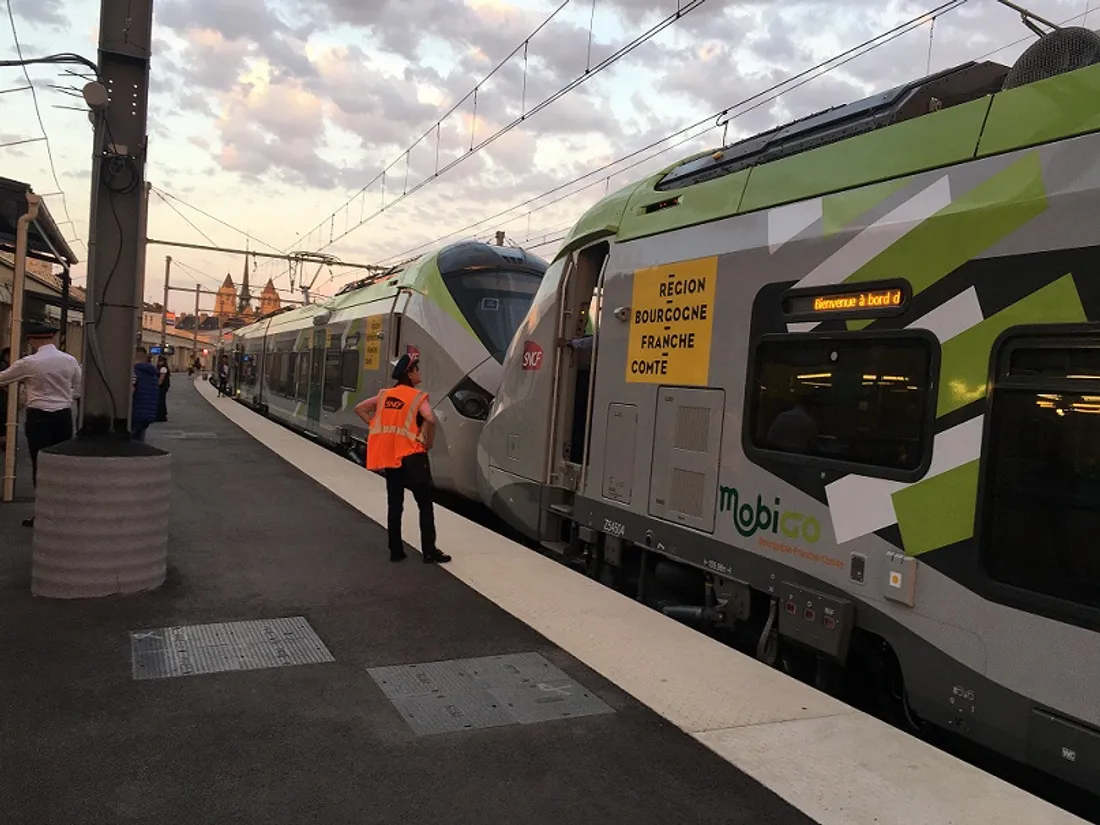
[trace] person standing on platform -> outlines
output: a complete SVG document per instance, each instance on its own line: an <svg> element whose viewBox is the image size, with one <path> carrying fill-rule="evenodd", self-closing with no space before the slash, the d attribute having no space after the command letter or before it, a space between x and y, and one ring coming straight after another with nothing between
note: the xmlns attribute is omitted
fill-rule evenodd
<svg viewBox="0 0 1100 825"><path fill-rule="evenodd" d="M388 538L391 562L406 559L401 533L405 489L411 490L419 510L421 545L424 563L447 563L452 557L439 551L436 545L433 503L431 498L432 480L428 453L433 443L436 420L430 406L427 394L416 389L421 380L419 363L406 354L397 361L391 376L396 385L356 405L355 412L369 426L366 466L368 470L383 470L386 480L388 507Z"/></svg>
<svg viewBox="0 0 1100 825"><path fill-rule="evenodd" d="M20 381L26 385L26 408L24 428L32 463L32 485L37 486L37 458L41 450L73 438L73 408L75 400L80 397L82 384L82 371L79 363L73 356L59 350L52 342L58 328L36 321L24 323L24 334L34 353L17 360L0 374L0 387ZM22 521L24 526L33 527L35 522L33 517Z"/></svg>
<svg viewBox="0 0 1100 825"><path fill-rule="evenodd" d="M159 396L157 368L152 364L145 348L137 347L135 353L135 358L131 420L131 437L137 441L145 441L146 430L157 418Z"/></svg>
<svg viewBox="0 0 1100 825"><path fill-rule="evenodd" d="M158 406L156 422L167 422L167 409L166 400L171 381L171 373L167 358L160 356L157 363L158 375Z"/></svg>

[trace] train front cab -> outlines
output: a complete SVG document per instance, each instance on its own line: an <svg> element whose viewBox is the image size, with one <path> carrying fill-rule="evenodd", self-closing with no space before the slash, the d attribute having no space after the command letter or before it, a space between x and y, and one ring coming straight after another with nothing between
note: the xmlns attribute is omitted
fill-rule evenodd
<svg viewBox="0 0 1100 825"><path fill-rule="evenodd" d="M433 406L440 421L433 450L433 472L438 484L472 500L478 500L477 457L478 441L501 382L506 352L528 312L546 271L546 263L520 250L485 245L459 244L441 251L437 264L444 287L468 328L465 335L444 316L417 309L429 306L417 297L410 301L403 337L409 344L418 345L417 336L422 334L420 354L425 366L425 381L428 386L447 388L433 392Z"/></svg>

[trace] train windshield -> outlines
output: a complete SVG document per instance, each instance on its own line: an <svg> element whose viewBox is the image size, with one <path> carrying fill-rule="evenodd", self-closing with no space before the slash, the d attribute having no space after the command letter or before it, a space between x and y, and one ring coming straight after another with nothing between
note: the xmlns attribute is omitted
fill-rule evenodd
<svg viewBox="0 0 1100 825"><path fill-rule="evenodd" d="M468 322L479 339L498 362L502 362L516 331L524 320L541 282L541 275L527 272L497 270L490 272L458 272L443 276L447 287Z"/></svg>

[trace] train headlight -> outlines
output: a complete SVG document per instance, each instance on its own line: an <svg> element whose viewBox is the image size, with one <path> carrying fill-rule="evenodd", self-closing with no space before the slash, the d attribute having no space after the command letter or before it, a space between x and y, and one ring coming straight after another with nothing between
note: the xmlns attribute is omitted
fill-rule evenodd
<svg viewBox="0 0 1100 825"><path fill-rule="evenodd" d="M451 400L457 412L467 418L478 420L486 420L493 400L490 394L467 377L448 395Z"/></svg>

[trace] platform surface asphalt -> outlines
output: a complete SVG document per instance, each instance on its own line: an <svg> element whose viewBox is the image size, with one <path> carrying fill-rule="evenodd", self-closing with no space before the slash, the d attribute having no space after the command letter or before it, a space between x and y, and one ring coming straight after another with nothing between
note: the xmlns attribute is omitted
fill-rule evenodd
<svg viewBox="0 0 1100 825"><path fill-rule="evenodd" d="M65 603L30 595L31 530L20 526L30 504L0 505L0 705L2 709L0 822L53 823L402 823L672 823L809 825L810 819L445 572L413 555L399 566L389 563L383 529L252 440L179 379L169 397L169 422L152 427L149 442L170 449L173 459L169 582L154 594ZM538 653L610 707L611 713L434 735L417 735L367 671L371 668L520 653ZM303 616L336 659L329 663L141 680L132 677L130 633L162 627Z"/></svg>

